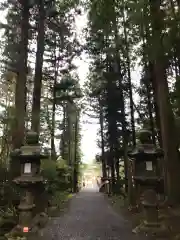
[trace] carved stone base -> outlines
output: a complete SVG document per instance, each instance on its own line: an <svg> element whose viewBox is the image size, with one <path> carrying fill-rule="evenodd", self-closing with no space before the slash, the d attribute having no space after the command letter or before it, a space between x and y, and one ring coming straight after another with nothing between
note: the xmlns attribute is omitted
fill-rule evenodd
<svg viewBox="0 0 180 240"><path fill-rule="evenodd" d="M18 237L22 237L25 236L25 233L23 233L23 227L19 225L16 226L11 230L12 231L7 234L4 236L8 239L14 239ZM27 237L27 232L26 235Z"/></svg>
<svg viewBox="0 0 180 240"><path fill-rule="evenodd" d="M48 220L48 216L47 214L42 212L42 213L39 214L35 216L35 218L33 219L28 233L24 233L23 230L24 226L18 225L15 226L11 231L11 232L5 235L7 239L16 239L18 237L30 236L35 233L36 233L42 228L45 226Z"/></svg>

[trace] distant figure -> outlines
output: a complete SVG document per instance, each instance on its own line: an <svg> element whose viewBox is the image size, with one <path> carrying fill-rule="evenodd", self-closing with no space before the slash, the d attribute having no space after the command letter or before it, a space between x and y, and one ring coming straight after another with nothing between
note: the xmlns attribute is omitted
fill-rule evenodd
<svg viewBox="0 0 180 240"><path fill-rule="evenodd" d="M85 187L85 182L83 180L83 187Z"/></svg>
<svg viewBox="0 0 180 240"><path fill-rule="evenodd" d="M101 185L101 177L99 175L96 179L96 180L98 187Z"/></svg>

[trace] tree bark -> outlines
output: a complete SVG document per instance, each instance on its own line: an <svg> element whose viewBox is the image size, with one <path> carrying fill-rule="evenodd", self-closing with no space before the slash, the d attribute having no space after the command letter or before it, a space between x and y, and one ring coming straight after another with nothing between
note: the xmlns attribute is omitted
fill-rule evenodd
<svg viewBox="0 0 180 240"><path fill-rule="evenodd" d="M131 124L132 136L132 145L135 146L136 144L136 140L135 127L134 112L133 95L132 89L131 72L131 68L129 52L128 39L127 34L127 30L125 26L125 12L124 14L125 8L123 11L123 21L124 25L123 23L125 41L126 53L126 59L127 69L128 79L129 91L130 107ZM124 0L123 3L124 5Z"/></svg>
<svg viewBox="0 0 180 240"><path fill-rule="evenodd" d="M102 172L103 178L106 178L107 177L106 166L105 151L104 146L105 148L104 143L104 135L103 131L104 129L103 125L104 127L104 123L103 112L101 106L100 107L100 113L99 118L100 122L100 126L101 142L101 149L102 165ZM100 104L100 99L99 101L99 106Z"/></svg>
<svg viewBox="0 0 180 240"><path fill-rule="evenodd" d="M73 177L73 191L74 193L78 192L78 161L77 157L78 147L78 127L79 115L76 109L76 118L75 127L75 131L74 136L75 134L74 141L74 162Z"/></svg>
<svg viewBox="0 0 180 240"><path fill-rule="evenodd" d="M56 55L56 51L55 53L55 74L54 78L53 91L53 96L52 113L52 118L51 135L51 158L54 159L56 158L55 140L55 118L56 106L56 102L55 100L56 96L56 92L55 87L57 82L58 72L58 66L59 62L57 60Z"/></svg>
<svg viewBox="0 0 180 240"><path fill-rule="evenodd" d="M28 48L28 40L29 20L29 8L28 1L23 0L22 5L21 35L21 39L20 46L21 46L20 51L18 65L18 72L16 85L15 96L15 124L14 128L13 141L12 141L14 149L22 146L24 139L24 127L25 123L26 107L26 94L27 68Z"/></svg>
<svg viewBox="0 0 180 240"><path fill-rule="evenodd" d="M152 141L155 146L156 144L156 136L154 123L153 112L153 106L152 102L151 93L152 89L150 80L152 80L149 77L149 67L146 68L148 75L148 79L144 81L148 81L146 82L147 98L147 103L148 111L150 122L150 129L152 133Z"/></svg>
<svg viewBox="0 0 180 240"><path fill-rule="evenodd" d="M32 116L32 130L38 133L39 136L40 126L40 103L41 97L42 77L43 57L44 51L44 47L45 27L45 17L44 0L39 0L38 2L39 12L38 31L37 43L36 62L35 68L34 85L33 97Z"/></svg>
<svg viewBox="0 0 180 240"><path fill-rule="evenodd" d="M154 66L154 73L156 84L157 97L160 115L161 129L162 137L162 141L164 153L166 180L166 187L168 198L170 202L176 202L180 200L179 182L179 170L180 165L178 157L178 144L176 135L176 131L174 118L170 101L169 96L168 81L167 83L166 73L164 65L164 54L162 42L162 22L163 20L161 16L160 5L160 0L149 0L150 5L151 9L152 33L152 38L154 53L153 58Z"/></svg>
<svg viewBox="0 0 180 240"><path fill-rule="evenodd" d="M15 117L13 127L12 139L12 143L13 149L16 149L21 147L24 141L25 126L26 106L26 92L27 71L28 45L29 20L29 8L28 1L24 0L21 4L22 8L21 32L20 51L17 69L18 74L17 75L16 87L15 92ZM14 178L20 175L20 164L19 159L11 159L10 166L11 177Z"/></svg>
<svg viewBox="0 0 180 240"><path fill-rule="evenodd" d="M124 165L125 183L125 191L128 192L128 163L127 146L128 142L127 135L127 130L125 112L125 107L123 90L122 77L120 62L119 47L118 48L119 44L118 45L119 39L117 25L116 21L117 21L116 17L115 16L114 23L115 41L115 66L114 70L118 75L119 90L120 100L121 119L122 131L122 143L123 151Z"/></svg>

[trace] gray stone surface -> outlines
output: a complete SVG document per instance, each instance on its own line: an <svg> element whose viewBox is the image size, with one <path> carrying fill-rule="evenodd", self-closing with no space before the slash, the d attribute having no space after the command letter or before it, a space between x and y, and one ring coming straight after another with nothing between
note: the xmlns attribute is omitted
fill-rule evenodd
<svg viewBox="0 0 180 240"><path fill-rule="evenodd" d="M107 202L102 194L98 192L94 189L87 189L82 191L74 197L71 201L70 207L67 213L57 218L52 219L46 228L42 231L40 239L47 240L143 240L148 238L142 237L135 235L131 232L131 227L130 223L121 216L115 212L112 208Z"/></svg>

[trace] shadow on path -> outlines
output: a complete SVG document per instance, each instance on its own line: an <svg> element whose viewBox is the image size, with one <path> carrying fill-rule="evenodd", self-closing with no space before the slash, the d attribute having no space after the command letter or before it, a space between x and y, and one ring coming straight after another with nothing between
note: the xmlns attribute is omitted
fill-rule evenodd
<svg viewBox="0 0 180 240"><path fill-rule="evenodd" d="M121 216L117 214L107 202L102 194L98 192L97 188L86 188L78 194L71 199L70 207L68 211L65 215L55 218L50 221L48 225L42 232L40 239L47 240L141 240L148 239L145 237L143 238L139 236L134 235L131 231L131 227L130 223Z"/></svg>

